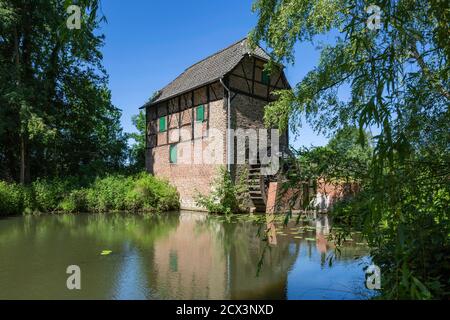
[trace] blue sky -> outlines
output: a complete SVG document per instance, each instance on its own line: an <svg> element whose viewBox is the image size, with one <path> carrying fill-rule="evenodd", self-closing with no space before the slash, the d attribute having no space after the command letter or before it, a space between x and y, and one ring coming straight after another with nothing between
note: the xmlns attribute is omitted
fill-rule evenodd
<svg viewBox="0 0 450 320"><path fill-rule="evenodd" d="M102 0L102 10L108 21L102 28L101 32L106 36L106 43L103 49L104 63L110 77L109 86L112 92L113 103L121 109L123 113L121 121L125 132L135 131L130 117L138 112L138 108L146 102L153 92L160 89L191 65L246 36L256 23L257 17L251 10L252 0L194 0L190 1L180 0L165 1L159 0L132 0L128 1L116 0ZM296 65L286 66L287 77L292 86L298 82L318 63L319 51L314 48L318 44L304 43L296 47ZM308 126L304 126L300 137L290 142L295 146L325 145L327 141L325 137L316 135ZM322 40L333 41L332 34Z"/></svg>

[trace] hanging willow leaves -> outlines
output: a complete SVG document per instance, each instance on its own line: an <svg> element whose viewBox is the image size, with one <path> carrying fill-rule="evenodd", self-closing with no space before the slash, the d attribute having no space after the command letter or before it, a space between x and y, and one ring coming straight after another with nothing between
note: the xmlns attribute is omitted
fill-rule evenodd
<svg viewBox="0 0 450 320"><path fill-rule="evenodd" d="M265 42L275 63L294 63L294 47L299 42L316 40L317 36L330 32L336 35L336 40L322 49L318 65L290 90L278 92L280 99L267 107L265 117L267 123L286 130L289 125L295 132L300 128L303 115L317 131L332 134L343 128L356 126L361 133L372 128L378 133L373 137L374 148L367 174L362 183L363 189L353 200L336 206L334 214L362 229L372 250L373 259L383 272L383 296L391 298L440 298L449 296L450 284L444 274L450 274L450 207L450 117L449 58L450 10L448 1L432 0L418 2L409 0L391 1L301 0L257 0L252 7L258 16L258 22L250 37L254 43ZM371 31L367 26L368 14L365 9L371 3L381 8L381 27ZM341 99L340 90L349 90L349 99ZM332 175L326 163L322 162L327 173Z"/></svg>

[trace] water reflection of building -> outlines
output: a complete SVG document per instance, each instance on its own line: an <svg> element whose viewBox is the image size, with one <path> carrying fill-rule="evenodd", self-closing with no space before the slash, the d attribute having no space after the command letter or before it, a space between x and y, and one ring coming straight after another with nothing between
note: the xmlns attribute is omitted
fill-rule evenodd
<svg viewBox="0 0 450 320"><path fill-rule="evenodd" d="M311 218L311 222L304 223L308 228L300 238L292 229L299 228L293 220L283 229L285 234L277 236L276 245L269 245L263 241L260 233L258 233L259 225L240 219L231 223L225 223L221 220L202 213L182 212L177 227L167 234L155 240L154 245L151 278L149 282L153 292L157 292L160 298L194 299L282 299L287 297L287 285L289 273L294 267L302 249L302 255L310 260L319 258L318 262L323 268L326 264L328 255L333 252L334 246L328 239L330 224L328 216L319 214ZM341 255L336 260L352 260L360 249L350 244L341 250ZM263 225L260 231L264 232L267 225Z"/></svg>
<svg viewBox="0 0 450 320"><path fill-rule="evenodd" d="M262 256L266 243L261 241L258 231L258 226L245 222L225 224L213 219L202 213L185 212L180 215L180 222L176 230L166 236L156 240L154 244L154 279L149 279L153 290L157 291L162 298L205 299L252 298L281 298L285 296L287 276L288 272L295 260L298 249L293 252L289 250L289 243L285 241L268 251ZM257 277L258 262L262 261L260 273Z"/></svg>
<svg viewBox="0 0 450 320"><path fill-rule="evenodd" d="M226 258L223 251L222 245L213 232L209 232L205 223L207 216L202 213L181 213L180 222L176 230L168 235L155 241L154 248L155 279L149 279L162 297L190 299L201 298L216 299L225 298L226 276Z"/></svg>

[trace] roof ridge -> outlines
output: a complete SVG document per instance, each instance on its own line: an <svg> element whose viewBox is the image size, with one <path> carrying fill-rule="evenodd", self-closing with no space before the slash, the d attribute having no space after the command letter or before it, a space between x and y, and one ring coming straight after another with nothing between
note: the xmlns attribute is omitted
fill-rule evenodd
<svg viewBox="0 0 450 320"><path fill-rule="evenodd" d="M266 51L258 45L253 49L249 44L248 36L246 36L218 51L193 64L187 68L180 74L165 86L159 90L160 94L155 99L150 102L150 104L166 100L175 95L181 94L201 84L204 84L214 80L215 81L227 73L247 55L256 57L260 59L267 60L270 58Z"/></svg>
<svg viewBox="0 0 450 320"><path fill-rule="evenodd" d="M185 69L183 73L188 70L202 62L224 51L246 40L247 40L248 37L247 36L222 49L208 56L193 64Z"/></svg>
<svg viewBox="0 0 450 320"><path fill-rule="evenodd" d="M175 78L166 85L165 84L164 88L170 85L171 84L175 81L181 76L187 72L188 70L202 62L224 51L234 46L235 45L244 41L247 40L248 37L247 36L243 38L220 50L208 56L193 64L188 67L181 73ZM162 88L159 90L160 92L163 88Z"/></svg>

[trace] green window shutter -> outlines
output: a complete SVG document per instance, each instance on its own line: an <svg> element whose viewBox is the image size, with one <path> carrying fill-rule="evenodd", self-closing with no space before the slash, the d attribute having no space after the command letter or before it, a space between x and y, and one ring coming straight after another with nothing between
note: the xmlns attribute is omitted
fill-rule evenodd
<svg viewBox="0 0 450 320"><path fill-rule="evenodd" d="M262 78L261 82L264 84L269 85L270 81L270 77L269 73L265 70L263 70L262 74Z"/></svg>
<svg viewBox="0 0 450 320"><path fill-rule="evenodd" d="M204 107L205 106L201 105L196 108L196 121L203 122L204 120Z"/></svg>
<svg viewBox="0 0 450 320"><path fill-rule="evenodd" d="M166 131L166 118L164 117L160 117L159 120L159 132L163 132Z"/></svg>
<svg viewBox="0 0 450 320"><path fill-rule="evenodd" d="M172 144L171 146L170 144L170 163L177 163L177 146L176 144Z"/></svg>
<svg viewBox="0 0 450 320"><path fill-rule="evenodd" d="M171 251L169 255L169 260L170 270L173 272L177 272L178 270L178 259L177 252L173 251Z"/></svg>

